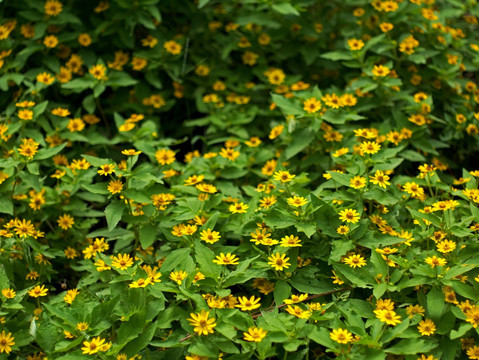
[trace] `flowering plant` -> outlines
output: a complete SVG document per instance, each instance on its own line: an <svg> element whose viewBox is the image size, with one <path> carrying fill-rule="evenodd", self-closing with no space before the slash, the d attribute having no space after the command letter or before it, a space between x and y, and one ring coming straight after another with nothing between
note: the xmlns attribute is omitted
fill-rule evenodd
<svg viewBox="0 0 479 360"><path fill-rule="evenodd" d="M479 172L475 155L479 146L478 31L479 6L475 0L235 1L102 0L93 2L20 0L2 5L4 17L0 26L0 147L0 358L59 359L261 359L479 359L479 245Z"/></svg>

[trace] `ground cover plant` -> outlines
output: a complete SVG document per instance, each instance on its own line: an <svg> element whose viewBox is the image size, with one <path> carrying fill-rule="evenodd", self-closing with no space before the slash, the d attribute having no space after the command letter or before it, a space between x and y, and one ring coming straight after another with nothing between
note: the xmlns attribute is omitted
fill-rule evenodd
<svg viewBox="0 0 479 360"><path fill-rule="evenodd" d="M0 3L0 147L0 359L330 359L479 359L479 156L479 90L477 86L479 59L479 6L475 0L330 0L250 0L246 1L94 0L9 0Z"/></svg>

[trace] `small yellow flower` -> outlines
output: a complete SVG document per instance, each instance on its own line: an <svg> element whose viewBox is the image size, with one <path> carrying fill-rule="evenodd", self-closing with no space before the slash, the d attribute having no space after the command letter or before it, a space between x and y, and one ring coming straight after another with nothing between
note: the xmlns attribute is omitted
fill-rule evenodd
<svg viewBox="0 0 479 360"><path fill-rule="evenodd" d="M215 263L221 265L237 265L239 260L240 259L235 256L237 255L232 255L231 253L227 253L226 255L223 253L222 253L218 256L215 257L217 258L212 261Z"/></svg>
<svg viewBox="0 0 479 360"><path fill-rule="evenodd" d="M358 222L360 218L360 214L354 209L346 209L339 212L340 217L338 218L344 222L352 223L356 223Z"/></svg>
<svg viewBox="0 0 479 360"><path fill-rule="evenodd" d="M279 271L283 271L286 267L286 269L290 267L291 263L288 263L289 257L286 257L286 254L283 254L275 253L268 257L269 262L267 263L276 270Z"/></svg>
<svg viewBox="0 0 479 360"><path fill-rule="evenodd" d="M181 270L179 271L175 271L170 273L170 279L174 281L179 285L181 285L182 282L188 275L185 271Z"/></svg>
<svg viewBox="0 0 479 360"><path fill-rule="evenodd" d="M117 257L113 257L113 260L111 265L116 268L121 270L125 270L133 265L133 258L128 254L118 254L118 256Z"/></svg>
<svg viewBox="0 0 479 360"><path fill-rule="evenodd" d="M436 327L433 321L429 319L426 319L419 322L418 329L421 335L429 336L435 333L436 329Z"/></svg>
<svg viewBox="0 0 479 360"><path fill-rule="evenodd" d="M353 341L353 335L347 330L339 328L340 329L333 329L330 333L330 338L334 341L340 344L347 344Z"/></svg>
<svg viewBox="0 0 479 360"><path fill-rule="evenodd" d="M238 202L240 203L236 203L229 206L229 211L234 214L237 213L246 213L246 212L249 207L248 205L243 203L244 202Z"/></svg>
<svg viewBox="0 0 479 360"><path fill-rule="evenodd" d="M194 332L199 335L207 335L214 332L213 328L216 327L215 318L209 318L209 312L202 310L199 314L191 313L189 319L187 319L194 328Z"/></svg>
<svg viewBox="0 0 479 360"><path fill-rule="evenodd" d="M353 268L365 266L366 265L366 261L365 260L362 256L355 254L352 255L344 259L344 262Z"/></svg>
<svg viewBox="0 0 479 360"><path fill-rule="evenodd" d="M251 342L261 342L266 335L267 335L267 331L265 331L261 328L253 327L248 328L248 332L244 332L244 340Z"/></svg>
<svg viewBox="0 0 479 360"><path fill-rule="evenodd" d="M388 67L381 65L375 65L372 71L372 73L374 76L381 77L386 77L391 71Z"/></svg>
<svg viewBox="0 0 479 360"><path fill-rule="evenodd" d="M300 207L304 205L308 202L306 198L297 196L294 196L287 199L287 203L291 206L298 207Z"/></svg>
<svg viewBox="0 0 479 360"><path fill-rule="evenodd" d="M34 297L34 298L46 296L48 292L48 288L47 290L44 285L37 285L32 289L28 291L29 296Z"/></svg>

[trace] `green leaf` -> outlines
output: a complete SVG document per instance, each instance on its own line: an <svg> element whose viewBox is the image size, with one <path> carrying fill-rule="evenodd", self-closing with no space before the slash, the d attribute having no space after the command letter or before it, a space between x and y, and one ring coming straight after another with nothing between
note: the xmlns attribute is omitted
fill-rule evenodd
<svg viewBox="0 0 479 360"><path fill-rule="evenodd" d="M94 96L92 94L87 96L83 99L82 104L86 111L90 114L91 114L95 111L96 105Z"/></svg>
<svg viewBox="0 0 479 360"><path fill-rule="evenodd" d="M109 164L113 163L113 161L109 159L105 159L92 156L88 155L81 155L84 159L88 161L91 165L97 167L101 167L102 165Z"/></svg>
<svg viewBox="0 0 479 360"><path fill-rule="evenodd" d="M433 287L427 295L427 310L430 317L434 320L438 320L442 315L444 310L445 304L444 294L442 292L439 288Z"/></svg>
<svg viewBox="0 0 479 360"><path fill-rule="evenodd" d="M372 284L376 283L374 279L365 269L361 268L357 268L353 269L347 265L341 264L333 264L334 269L338 275L342 275L342 278L345 278L351 282L355 286L365 288L371 288Z"/></svg>
<svg viewBox="0 0 479 360"><path fill-rule="evenodd" d="M288 145L284 153L284 159L287 160L291 158L300 152L308 146L312 141L315 137L314 133L311 129L307 128L293 134L293 139L292 143Z"/></svg>
<svg viewBox="0 0 479 360"><path fill-rule="evenodd" d="M308 333L308 338L319 344L324 346L330 349L334 349L338 347L338 346L330 337L329 332L326 328L322 327L318 328L315 328L312 332Z"/></svg>
<svg viewBox="0 0 479 360"><path fill-rule="evenodd" d="M55 147L44 149L39 150L38 152L35 156L35 160L42 160L50 158L57 154L62 150L64 149L67 144L66 142L56 147Z"/></svg>
<svg viewBox="0 0 479 360"><path fill-rule="evenodd" d="M213 262L215 258L215 253L207 247L200 242L200 240L196 240L195 247L195 253L196 261L199 266L199 269L206 277L216 279L219 275L221 270L221 266Z"/></svg>
<svg viewBox="0 0 479 360"><path fill-rule="evenodd" d="M117 200L113 200L105 209L105 215L107 222L109 231L113 230L121 219L124 211L126 208L126 204L122 201Z"/></svg>
<svg viewBox="0 0 479 360"><path fill-rule="evenodd" d="M178 265L185 262L185 258L189 256L190 254L190 249L188 248L183 248L172 251L168 256L167 256L161 268L161 272L164 273L168 273L175 269Z"/></svg>
<svg viewBox="0 0 479 360"><path fill-rule="evenodd" d="M384 350L387 353L398 355L417 355L419 349L421 353L426 353L432 350L438 346L438 343L432 340L415 339L411 338L412 339L404 339L400 341L396 344L389 348Z"/></svg>
<svg viewBox="0 0 479 360"><path fill-rule="evenodd" d="M331 175L333 181L337 182L338 184L343 185L349 187L350 185L350 176L346 174L341 173L334 171L327 171L327 173Z"/></svg>
<svg viewBox="0 0 479 360"><path fill-rule="evenodd" d="M452 330L450 333L450 337L451 339L455 339L463 337L471 328L472 330L472 324L468 323L461 323L458 329L459 330Z"/></svg>
<svg viewBox="0 0 479 360"><path fill-rule="evenodd" d="M151 246L154 242L156 237L157 231L157 227L151 224L146 224L141 228L139 233L140 243L143 249L146 249Z"/></svg>
<svg viewBox="0 0 479 360"><path fill-rule="evenodd" d="M282 280L278 280L275 284L274 294L274 298L276 306L283 304L284 299L290 298L289 297L291 293L291 287L286 281Z"/></svg>
<svg viewBox="0 0 479 360"><path fill-rule="evenodd" d="M198 4L198 8L200 9L207 5L210 1L211 0L199 0Z"/></svg>
<svg viewBox="0 0 479 360"><path fill-rule="evenodd" d="M105 85L110 86L114 86L123 87L130 86L134 85L138 83L138 81L134 79L129 75L125 72L114 72L110 74L108 79L105 83Z"/></svg>
<svg viewBox="0 0 479 360"><path fill-rule="evenodd" d="M398 156L402 157L407 160L417 162L425 162L426 160L426 158L421 154L415 151L410 150L406 150L399 153Z"/></svg>
<svg viewBox="0 0 479 360"><path fill-rule="evenodd" d="M353 59L353 55L350 51L346 50L340 50L342 51L337 51L329 52L322 54L321 57L330 60L334 61L341 60L349 60Z"/></svg>
<svg viewBox="0 0 479 360"><path fill-rule="evenodd" d="M288 115L302 115L303 113L301 106L294 101L283 96L276 94L272 94L271 96L273 101L282 111L285 116Z"/></svg>
<svg viewBox="0 0 479 360"><path fill-rule="evenodd" d="M460 295L468 299L472 300L477 301L477 296L472 286L466 284L459 281L452 281L452 288Z"/></svg>
<svg viewBox="0 0 479 360"><path fill-rule="evenodd" d="M140 333L140 335L134 338L124 347L122 352L129 354L136 354L147 347L154 335L157 328L157 323L152 323L146 327L144 331Z"/></svg>
<svg viewBox="0 0 479 360"><path fill-rule="evenodd" d="M398 199L394 196L390 194L386 191L382 190L379 188L373 188L363 194L363 197L368 200L373 200L383 205L393 205L397 203Z"/></svg>
<svg viewBox="0 0 479 360"><path fill-rule="evenodd" d="M8 195L7 197L4 193L1 197L0 195L0 213L5 213L11 215L13 215L13 205L12 201Z"/></svg>
<svg viewBox="0 0 479 360"><path fill-rule="evenodd" d="M138 336L144 328L146 324L146 320L145 307L139 311L131 316L128 321L123 322L119 328L117 334L118 338L117 340L119 349L123 348L130 340L138 337Z"/></svg>
<svg viewBox="0 0 479 360"><path fill-rule="evenodd" d="M299 16L300 14L297 9L296 9L289 3L288 2L284 2L284 3L277 4L273 4L272 7L275 11L283 15L294 15Z"/></svg>

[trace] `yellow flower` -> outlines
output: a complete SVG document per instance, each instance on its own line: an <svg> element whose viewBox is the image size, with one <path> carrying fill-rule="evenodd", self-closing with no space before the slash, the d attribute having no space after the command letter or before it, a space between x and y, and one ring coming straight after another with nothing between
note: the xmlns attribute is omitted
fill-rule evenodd
<svg viewBox="0 0 479 360"><path fill-rule="evenodd" d="M358 175L350 179L350 187L354 188L355 189L360 189L366 186L366 179L363 177Z"/></svg>
<svg viewBox="0 0 479 360"><path fill-rule="evenodd" d="M357 50L361 50L364 46L365 45L363 41L359 39L354 39L354 38L352 39L348 39L348 45L350 49L351 50L355 51Z"/></svg>
<svg viewBox="0 0 479 360"><path fill-rule="evenodd" d="M73 227L74 223L74 219L71 215L67 214L64 214L60 216L57 221L58 225L64 230L68 230L69 228Z"/></svg>
<svg viewBox="0 0 479 360"><path fill-rule="evenodd" d="M240 152L235 150L232 148L222 148L219 154L219 155L232 161L234 161L239 157L240 153Z"/></svg>
<svg viewBox="0 0 479 360"><path fill-rule="evenodd" d="M85 33L81 33L80 35L79 33L78 40L79 44L85 47L89 46L92 42L91 36L89 34Z"/></svg>
<svg viewBox="0 0 479 360"><path fill-rule="evenodd" d="M54 35L49 35L45 37L43 42L45 46L49 48L53 48L57 46L58 42L58 38Z"/></svg>
<svg viewBox="0 0 479 360"><path fill-rule="evenodd" d="M385 66L381 65L375 65L372 71L372 73L374 76L381 77L385 77L391 72L389 68Z"/></svg>
<svg viewBox="0 0 479 360"><path fill-rule="evenodd" d="M218 231L212 231L212 229L208 228L207 230L203 230L200 234L200 239L208 243L212 244L218 241L221 237Z"/></svg>
<svg viewBox="0 0 479 360"><path fill-rule="evenodd" d="M433 321L429 319L426 319L419 322L418 329L421 335L429 336L435 333L436 329L436 327Z"/></svg>
<svg viewBox="0 0 479 360"><path fill-rule="evenodd" d="M48 289L46 289L44 285L37 285L32 289L28 291L29 296L34 297L36 298L41 296L42 297L47 295L48 291Z"/></svg>
<svg viewBox="0 0 479 360"><path fill-rule="evenodd" d="M121 192L123 188L123 184L121 180L119 179L115 180L111 180L107 188L110 193L113 194L119 193Z"/></svg>
<svg viewBox="0 0 479 360"><path fill-rule="evenodd" d="M267 209L277 202L276 196L272 195L268 197L266 197L266 196L261 199L260 200L260 207L263 209Z"/></svg>
<svg viewBox="0 0 479 360"><path fill-rule="evenodd" d="M56 16L61 13L62 9L62 3L56 0L47 0L45 3L44 8L45 14L49 16Z"/></svg>
<svg viewBox="0 0 479 360"><path fill-rule="evenodd" d="M286 309L286 310L288 313L301 319L305 319L309 318L312 314L312 312L308 310L309 311L306 311L300 308L299 306L295 305L294 307L290 305L288 305Z"/></svg>
<svg viewBox="0 0 479 360"><path fill-rule="evenodd" d="M411 195L411 196L420 198L421 197L424 195L424 189L414 182L407 182L403 187L403 191L404 191Z"/></svg>
<svg viewBox="0 0 479 360"><path fill-rule="evenodd" d="M28 157L26 158L32 159L34 155L38 152L39 143L35 142L33 139L27 138L23 138L25 139L21 139L22 143L18 149L18 153L23 156Z"/></svg>
<svg viewBox="0 0 479 360"><path fill-rule="evenodd" d="M444 240L440 242L439 242L436 244L437 250L438 251L444 254L448 253L452 251L456 248L456 244L454 241L448 240Z"/></svg>
<svg viewBox="0 0 479 360"><path fill-rule="evenodd" d="M428 256L425 260L425 262L433 268L437 266L443 266L447 264L447 262L445 259L441 258L439 258L434 255L435 256L429 257Z"/></svg>
<svg viewBox="0 0 479 360"><path fill-rule="evenodd" d="M274 139L278 137L282 132L284 128L284 125L278 125L274 127L273 128L269 135L269 139L273 140Z"/></svg>
<svg viewBox="0 0 479 360"><path fill-rule="evenodd" d="M6 352L4 353L9 354L11 351L11 345L15 345L14 338L10 332L7 334L4 329L0 334L0 353Z"/></svg>
<svg viewBox="0 0 479 360"><path fill-rule="evenodd" d="M346 209L339 212L340 218L339 216L340 220L341 220L345 222L356 223L358 222L360 218L360 214L354 209Z"/></svg>
<svg viewBox="0 0 479 360"><path fill-rule="evenodd" d="M268 160L264 166L262 168L261 173L264 175L269 176L273 175L277 165L277 161L273 159L272 160Z"/></svg>
<svg viewBox="0 0 479 360"><path fill-rule="evenodd" d="M194 313L190 313L190 318L187 319L194 328L195 333L199 335L207 335L214 332L213 328L216 326L215 319L213 318L209 318L209 312L202 310L199 314Z"/></svg>
<svg viewBox="0 0 479 360"><path fill-rule="evenodd" d="M282 237L280 245L282 247L301 247L302 245L300 244L301 240L296 236L292 235Z"/></svg>
<svg viewBox="0 0 479 360"><path fill-rule="evenodd" d="M340 225L336 230L337 233L341 235L345 235L345 234L349 233L350 229L347 225Z"/></svg>
<svg viewBox="0 0 479 360"><path fill-rule="evenodd" d="M409 316L409 318L411 318L415 315L417 314L421 316L423 316L425 312L425 308L420 305L410 305L406 308L406 312Z"/></svg>
<svg viewBox="0 0 479 360"><path fill-rule="evenodd" d="M4 297L8 299L12 299L16 296L16 292L12 289L8 288L3 288L1 292Z"/></svg>
<svg viewBox="0 0 479 360"><path fill-rule="evenodd" d="M274 173L274 179L283 183L289 182L296 176L291 174L287 171L278 171Z"/></svg>
<svg viewBox="0 0 479 360"><path fill-rule="evenodd" d="M394 27L394 25L390 23L384 22L379 25L379 26L382 32L387 32L391 31Z"/></svg>
<svg viewBox="0 0 479 360"><path fill-rule="evenodd" d="M67 304L72 304L72 303L76 297L79 293L80 292L76 289L71 289L73 290L67 290L67 292L63 299Z"/></svg>
<svg viewBox="0 0 479 360"><path fill-rule="evenodd" d="M177 55L181 53L182 47L180 44L173 40L169 40L171 41L166 41L163 46L164 46L164 49L169 53L173 55Z"/></svg>
<svg viewBox="0 0 479 360"><path fill-rule="evenodd" d="M365 266L366 265L366 261L365 260L362 256L355 254L352 255L344 259L344 262L353 268Z"/></svg>
<svg viewBox="0 0 479 360"><path fill-rule="evenodd" d="M479 346L472 346L467 349L467 354L470 360L471 359L478 360L479 358Z"/></svg>
<svg viewBox="0 0 479 360"><path fill-rule="evenodd" d="M170 273L170 279L174 281L179 285L181 285L182 282L188 275L185 271L181 270L179 271L175 271Z"/></svg>
<svg viewBox="0 0 479 360"><path fill-rule="evenodd" d="M145 279L141 278L136 281L135 281L130 284L129 285L130 288L143 288L152 283L152 279L149 277L148 277Z"/></svg>
<svg viewBox="0 0 479 360"><path fill-rule="evenodd" d="M381 146L381 145L374 141L366 141L361 143L360 148L361 152L365 153L366 154L374 154L378 152L380 150Z"/></svg>
<svg viewBox="0 0 479 360"><path fill-rule="evenodd" d="M286 304L293 304L301 302L307 299L309 294L307 293L298 295L293 295L292 294L291 299L285 299L284 302Z"/></svg>
<svg viewBox="0 0 479 360"><path fill-rule="evenodd" d="M239 260L236 256L237 255L232 255L231 253L227 253L226 256L224 253L220 253L220 255L215 257L217 258L212 261L215 263L221 265L237 265Z"/></svg>
<svg viewBox="0 0 479 360"><path fill-rule="evenodd" d="M378 170L377 170L374 176L370 179L371 183L378 185L383 188L386 188L387 185L390 185L390 182L387 181L391 178L382 171Z"/></svg>
<svg viewBox="0 0 479 360"><path fill-rule="evenodd" d="M84 322L81 322L76 324L76 329L80 331L84 331L88 329L89 328L88 324Z"/></svg>
<svg viewBox="0 0 479 360"><path fill-rule="evenodd" d="M283 271L283 269L288 268L291 264L287 262L290 258L285 256L287 254L283 254L275 253L268 257L269 262L267 263L276 270L279 271Z"/></svg>
<svg viewBox="0 0 479 360"><path fill-rule="evenodd" d="M171 150L163 148L156 151L155 156L156 160L162 165L170 164L174 162L176 160L175 155L175 153Z"/></svg>
<svg viewBox="0 0 479 360"><path fill-rule="evenodd" d="M106 80L107 78L105 74L106 74L106 67L102 64L98 64L91 67L90 66L89 72L95 79L100 80Z"/></svg>
<svg viewBox="0 0 479 360"><path fill-rule="evenodd" d="M100 167L100 170L98 170L98 174L103 175L101 176L106 176L111 174L115 172L114 168L115 168L116 165L114 164L105 164Z"/></svg>
<svg viewBox="0 0 479 360"><path fill-rule="evenodd" d="M116 268L121 270L125 270L133 265L133 258L128 254L118 254L118 256L117 257L113 257L113 260L111 265Z"/></svg>
<svg viewBox="0 0 479 360"><path fill-rule="evenodd" d="M243 203L244 202L238 202L240 203L233 204L229 206L229 211L234 214L237 213L246 213L246 212L249 207L248 205Z"/></svg>
<svg viewBox="0 0 479 360"><path fill-rule="evenodd" d="M249 299L245 296L241 297L238 297L239 304L235 305L237 307L241 309L239 310L246 311L253 310L260 307L261 304L259 303L261 299L262 298L255 298L255 296L251 296Z"/></svg>
<svg viewBox="0 0 479 360"><path fill-rule="evenodd" d="M303 110L304 110L308 113L314 113L318 112L321 108L321 102L314 97L312 97L303 102Z"/></svg>
<svg viewBox="0 0 479 360"><path fill-rule="evenodd" d="M261 342L266 335L268 333L261 328L253 327L248 328L248 332L244 332L244 340L251 342Z"/></svg>
<svg viewBox="0 0 479 360"><path fill-rule="evenodd" d="M375 312L376 316L381 322L385 322L386 324L395 326L396 325L402 322L400 316L395 313L395 311L386 309L382 309L380 310L376 310Z"/></svg>
<svg viewBox="0 0 479 360"><path fill-rule="evenodd" d="M330 338L334 341L340 344L347 344L353 341L353 335L347 330L340 328L338 329L333 329L330 333Z"/></svg>
<svg viewBox="0 0 479 360"><path fill-rule="evenodd" d="M306 198L297 196L294 196L287 199L287 203L291 206L298 207L305 205L308 202Z"/></svg>
<svg viewBox="0 0 479 360"><path fill-rule="evenodd" d="M23 109L18 112L18 117L23 120L29 120L33 119L33 111L28 109Z"/></svg>
<svg viewBox="0 0 479 360"><path fill-rule="evenodd" d="M91 341L84 341L83 343L83 347L81 348L83 352L83 354L87 354L91 355L96 353L100 351L104 352L108 350L111 346L111 343L105 343L105 339L101 339L99 336L95 338L91 338Z"/></svg>

